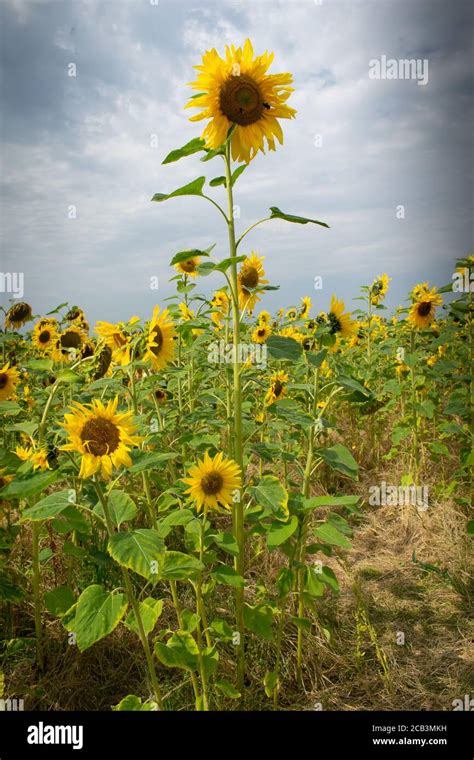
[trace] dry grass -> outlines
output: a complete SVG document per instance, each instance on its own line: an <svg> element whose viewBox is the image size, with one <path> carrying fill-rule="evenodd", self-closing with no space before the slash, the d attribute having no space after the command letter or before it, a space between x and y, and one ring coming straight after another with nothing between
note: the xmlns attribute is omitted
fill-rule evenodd
<svg viewBox="0 0 474 760"><path fill-rule="evenodd" d="M474 625L468 616L474 590L469 585L469 556L465 530L466 517L451 499L432 503L428 512L418 513L415 508L365 507L355 531L352 550L339 559L334 557L327 560L338 576L342 593L319 600L312 630L305 634L304 685L297 685L295 669L296 629L290 625L285 629L280 707L287 710L393 710L451 710L453 700L473 691L469 678L473 654ZM47 619L47 668L43 675L36 671L32 658L9 659L4 665L7 695L25 698L25 709L82 710L108 709L130 692L146 698L150 695L141 651L136 638L122 626L83 654L67 643L67 634L57 621ZM252 638L248 647L248 680L242 704L223 698L218 709L272 710L272 706L263 689L263 662L271 660L272 644ZM193 693L180 672L160 670L171 709L193 709ZM247 600L252 601L259 578L275 576L282 558L275 553L260 555L251 574ZM33 636L31 609L16 607L15 636ZM361 495L366 496L368 483L397 482L396 475L367 471L359 485ZM220 677L233 678L232 647L221 650ZM411 560L414 549L418 559L448 570L449 578L426 571ZM172 605L166 605L158 625L176 627ZM216 615L231 617L231 611L219 608L218 599ZM404 646L396 642L400 632L405 636ZM330 643L323 632L323 627L331 632Z"/></svg>

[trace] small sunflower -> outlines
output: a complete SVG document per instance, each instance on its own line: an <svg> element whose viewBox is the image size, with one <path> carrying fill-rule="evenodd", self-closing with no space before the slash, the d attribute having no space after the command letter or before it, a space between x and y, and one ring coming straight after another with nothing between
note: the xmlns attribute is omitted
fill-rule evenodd
<svg viewBox="0 0 474 760"><path fill-rule="evenodd" d="M270 386L265 396L265 405L268 406L282 398L286 393L286 385L288 381L288 375L283 371L278 371L272 374Z"/></svg>
<svg viewBox="0 0 474 760"><path fill-rule="evenodd" d="M301 300L301 304L299 312L299 317L303 319L307 318L312 307L312 302L310 296L304 296Z"/></svg>
<svg viewBox="0 0 474 760"><path fill-rule="evenodd" d="M229 297L225 291L221 290L215 292L211 301L211 305L212 309L211 318L216 330L222 329L223 325L222 319L228 316L229 310Z"/></svg>
<svg viewBox="0 0 474 760"><path fill-rule="evenodd" d="M257 320L259 324L270 324L271 320L271 316L269 312L264 310L259 313Z"/></svg>
<svg viewBox="0 0 474 760"><path fill-rule="evenodd" d="M161 370L173 359L174 353L174 339L175 333L174 324L167 309L161 312L159 306L155 306L152 318L149 324L146 348L146 352L143 360L151 362L155 370Z"/></svg>
<svg viewBox="0 0 474 760"><path fill-rule="evenodd" d="M410 308L408 318L408 322L414 327L421 329L428 327L434 321L436 313L436 307L442 305L442 297L437 292L435 286L431 289L424 289L419 291L419 299L414 302Z"/></svg>
<svg viewBox="0 0 474 760"><path fill-rule="evenodd" d="M0 402L10 398L15 394L15 390L20 378L18 371L15 367L10 367L8 361L0 371Z"/></svg>
<svg viewBox="0 0 474 760"><path fill-rule="evenodd" d="M58 340L57 321L53 319L46 319L46 318L38 321L34 327L32 335L32 342L35 347L43 353L46 354L52 353L56 346Z"/></svg>
<svg viewBox="0 0 474 760"><path fill-rule="evenodd" d="M131 359L130 348L130 336L125 333L125 326L120 323L116 324L103 321L98 321L95 327L95 331L99 336L103 337L107 345L112 350L112 358L115 363L124 366L128 365Z"/></svg>
<svg viewBox="0 0 474 760"><path fill-rule="evenodd" d="M294 89L290 86L293 80L291 73L275 74L266 74L275 56L268 52L254 58L252 43L247 39L242 49L227 46L225 59L221 58L215 49L206 52L202 59L202 65L193 67L199 72L195 82L189 83L192 88L198 92L185 107L204 109L190 118L191 122L211 118L202 135L208 149L218 149L225 141L229 130L232 126L236 127L231 139L231 151L233 160L249 162L260 151L265 152L265 139L270 150L275 150L275 137L282 145L284 136L278 118L294 118L297 111L285 104Z"/></svg>
<svg viewBox="0 0 474 760"><path fill-rule="evenodd" d="M343 301L338 299L333 295L331 299L330 309L327 315L327 319L330 325L330 334L339 335L342 337L350 337L357 331L358 327L357 322L351 319L350 313L344 313L345 305Z"/></svg>
<svg viewBox="0 0 474 760"><path fill-rule="evenodd" d="M195 502L197 511L200 511L202 507L206 508L217 509L219 505L227 509L231 509L234 491L242 487L242 480L240 468L233 460L225 459L222 453L218 453L212 459L206 451L203 459L189 469L187 477L181 480L190 487L184 492L189 495L189 499Z"/></svg>
<svg viewBox="0 0 474 760"><path fill-rule="evenodd" d="M17 446L15 450L15 455L23 461L31 461L34 470L39 470L43 471L50 468L48 457L48 453L46 449L40 447L38 449L31 445L27 446Z"/></svg>
<svg viewBox="0 0 474 760"><path fill-rule="evenodd" d="M268 338L271 334L271 329L268 324L261 323L257 324L253 331L252 336L252 340L256 343L262 344L266 342Z"/></svg>
<svg viewBox="0 0 474 760"><path fill-rule="evenodd" d="M297 311L295 307L289 307L291 308L287 310L286 315L285 314L287 320L291 321L295 321L298 315Z"/></svg>
<svg viewBox="0 0 474 760"><path fill-rule="evenodd" d="M5 322L6 328L12 327L17 329L32 319L32 308L27 302L19 302L12 305L6 314Z"/></svg>
<svg viewBox="0 0 474 760"><path fill-rule="evenodd" d="M200 258L196 256L188 259L179 263L175 265L176 270L180 273L192 277L196 277L198 273L197 268L200 263Z"/></svg>
<svg viewBox="0 0 474 760"><path fill-rule="evenodd" d="M389 282L391 278L385 273L384 274L376 278L370 287L370 293L371 303L375 305L379 303L384 299L387 292L388 292Z"/></svg>
<svg viewBox="0 0 474 760"><path fill-rule="evenodd" d="M156 388L153 392L154 397L156 400L158 404L163 405L167 402L168 398L168 394L167 393L164 389L160 388Z"/></svg>
<svg viewBox="0 0 474 760"><path fill-rule="evenodd" d="M129 453L130 447L138 445L140 441L139 437L135 435L135 427L132 420L132 412L117 412L118 397L104 405L99 399L94 399L91 404L85 405L75 401L71 407L72 413L65 415L62 427L66 430L69 436L69 442L61 448L66 451L76 451L82 455L79 478L88 478L100 470L104 479L110 479L113 467L130 466L132 462Z"/></svg>
<svg viewBox="0 0 474 760"><path fill-rule="evenodd" d="M264 279L265 274L263 266L264 257L259 257L256 253L252 251L250 256L243 261L238 277L239 304L241 309L247 308L249 315L251 315L256 304L260 299L257 294L256 289L263 285L268 283L268 280Z"/></svg>

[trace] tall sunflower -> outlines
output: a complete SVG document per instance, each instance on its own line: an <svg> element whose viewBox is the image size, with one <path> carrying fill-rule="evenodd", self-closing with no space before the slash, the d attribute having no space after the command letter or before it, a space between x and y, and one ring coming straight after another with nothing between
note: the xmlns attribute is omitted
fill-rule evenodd
<svg viewBox="0 0 474 760"><path fill-rule="evenodd" d="M188 84L199 92L186 104L185 108L201 108L201 112L191 117L190 121L211 120L202 135L208 149L217 149L225 142L229 128L236 125L231 140L232 159L248 163L260 151L265 152L265 140L270 150L275 150L275 137L282 145L284 136L278 118L294 118L296 111L285 103L294 89L290 86L293 81L291 73L266 74L275 55L267 52L255 58L251 41L247 39L243 47L226 46L225 60L213 49L203 54L202 65L193 67L199 72L195 81Z"/></svg>
<svg viewBox="0 0 474 760"><path fill-rule="evenodd" d="M234 490L242 488L242 480L240 468L233 460L225 459L222 453L218 453L212 459L206 451L203 459L189 469L187 477L181 480L190 487L184 492L189 495L189 499L195 502L197 511L203 507L217 510L219 505L231 510Z"/></svg>
<svg viewBox="0 0 474 760"><path fill-rule="evenodd" d="M130 466L132 462L129 453L130 447L138 445L140 441L139 436L134 435L135 429L132 419L132 412L117 412L118 402L118 397L104 405L99 399L94 399L91 404L84 405L74 401L71 407L72 413L65 415L62 427L66 430L69 436L69 442L61 448L66 451L76 451L82 455L79 478L88 478L100 470L104 479L111 477L113 467Z"/></svg>
<svg viewBox="0 0 474 760"><path fill-rule="evenodd" d="M427 327L434 321L436 313L436 307L442 305L443 301L441 296L434 286L431 290L427 289L419 290L419 299L414 302L410 308L408 318L408 322L415 327L422 329Z"/></svg>
<svg viewBox="0 0 474 760"><path fill-rule="evenodd" d="M251 315L256 303L261 300L258 296L256 290L261 286L268 283L268 279L264 279L265 274L263 266L264 256L260 257L252 251L250 256L246 257L242 264L238 277L239 304L241 309L247 308L249 315Z"/></svg>
<svg viewBox="0 0 474 760"><path fill-rule="evenodd" d="M163 310L160 315L160 309L158 305L154 309L152 318L149 324L146 347L146 351L144 357L144 361L150 361L155 370L161 370L173 359L174 353L174 339L175 333L174 324L167 309Z"/></svg>
<svg viewBox="0 0 474 760"><path fill-rule="evenodd" d="M19 380L19 374L17 368L9 366L9 362L7 362L0 371L0 402L10 398L15 394L15 390Z"/></svg>
<svg viewBox="0 0 474 760"><path fill-rule="evenodd" d="M330 309L327 315L327 319L330 325L330 333L342 337L350 337L358 330L357 322L351 319L350 312L344 313L345 306L344 301L338 299L333 295L331 299Z"/></svg>

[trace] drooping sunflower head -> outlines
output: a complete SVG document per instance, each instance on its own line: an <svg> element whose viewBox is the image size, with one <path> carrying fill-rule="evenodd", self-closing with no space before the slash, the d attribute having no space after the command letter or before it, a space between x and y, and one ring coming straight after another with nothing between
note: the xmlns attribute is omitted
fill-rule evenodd
<svg viewBox="0 0 474 760"><path fill-rule="evenodd" d="M14 367L11 368L8 361L0 370L0 402L10 398L15 394L15 390L20 378L18 370Z"/></svg>
<svg viewBox="0 0 474 760"><path fill-rule="evenodd" d="M174 324L167 309L161 312L159 306L155 306L152 318L148 326L146 349L144 360L151 362L155 370L161 370L173 359L174 353L174 338L175 334Z"/></svg>
<svg viewBox="0 0 474 760"><path fill-rule="evenodd" d="M19 302L12 305L7 312L5 320L5 324L7 328L12 327L17 329L32 319L32 308L27 302Z"/></svg>
<svg viewBox="0 0 474 760"><path fill-rule="evenodd" d="M370 287L370 291L371 303L375 305L379 303L384 299L386 294L388 290L390 278L385 272L384 274L376 278Z"/></svg>
<svg viewBox="0 0 474 760"><path fill-rule="evenodd" d="M200 258L196 256L180 262L175 265L176 270L181 274L186 275L192 277L196 277L198 273L197 269L200 263Z"/></svg>
<svg viewBox="0 0 474 760"><path fill-rule="evenodd" d="M183 482L190 487L184 492L189 495L189 499L195 502L197 511L203 508L218 509L219 505L230 510L232 506L234 492L242 488L242 475L239 467L233 460L225 459L222 453L218 453L212 459L206 451L203 459L189 469L187 478L183 478Z"/></svg>
<svg viewBox="0 0 474 760"><path fill-rule="evenodd" d="M268 338L271 334L271 329L269 325L264 323L258 323L254 329L252 333L252 340L256 343L262 344L266 342Z"/></svg>
<svg viewBox="0 0 474 760"><path fill-rule="evenodd" d="M83 311L80 307L76 306L72 306L65 315L65 319L70 322L73 322L80 319L86 319Z"/></svg>
<svg viewBox="0 0 474 760"><path fill-rule="evenodd" d="M104 344L96 349L94 356L94 371L92 376L93 380L98 380L105 376L109 370L112 361L113 351L107 343Z"/></svg>
<svg viewBox="0 0 474 760"><path fill-rule="evenodd" d="M268 280L264 278L265 274L263 266L264 256L260 257L252 251L250 256L246 257L242 264L238 277L239 303L241 309L247 308L249 315L251 315L256 303L261 300L258 295L258 289L263 285L268 283Z"/></svg>
<svg viewBox="0 0 474 760"><path fill-rule="evenodd" d="M76 402L70 407L73 413L65 415L62 427L66 430L69 436L69 442L62 447L63 450L77 452L82 455L79 477L88 478L100 470L104 479L110 479L113 467L128 466L132 463L129 454L130 447L138 445L140 438L136 436L131 412L117 412L118 397L105 404L95 398L91 404L85 405Z"/></svg>
<svg viewBox="0 0 474 760"><path fill-rule="evenodd" d="M270 381L270 386L266 393L264 401L266 406L268 406L282 398L286 393L286 385L288 382L288 374L281 370L280 371L274 372Z"/></svg>
<svg viewBox="0 0 474 760"><path fill-rule="evenodd" d="M32 335L32 343L38 350L45 354L51 353L55 348L59 338L58 331L57 320L44 318L38 321L34 327Z"/></svg>
<svg viewBox="0 0 474 760"><path fill-rule="evenodd" d="M196 66L198 77L189 85L198 92L184 107L203 109L189 120L211 119L202 135L208 149L217 149L225 142L229 129L235 127L231 140L232 159L248 162L260 151L265 152L265 140L269 150L275 150L275 137L282 145L284 136L278 118L294 118L296 111L285 103L294 89L290 86L293 80L291 73L267 74L275 55L267 52L255 58L251 41L247 39L243 47L226 46L225 58L221 58L215 49L206 52L202 59L202 65Z"/></svg>
<svg viewBox="0 0 474 760"><path fill-rule="evenodd" d="M342 337L349 337L357 331L357 323L351 319L350 313L344 313L345 306L344 302L338 299L333 295L331 299L330 309L327 315L327 319L330 326L330 333L337 336L338 335Z"/></svg>

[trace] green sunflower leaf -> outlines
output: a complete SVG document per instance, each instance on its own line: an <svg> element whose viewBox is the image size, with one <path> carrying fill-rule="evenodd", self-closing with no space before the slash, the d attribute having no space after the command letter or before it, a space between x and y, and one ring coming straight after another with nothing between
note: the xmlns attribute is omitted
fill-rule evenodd
<svg viewBox="0 0 474 760"><path fill-rule="evenodd" d="M195 195L202 196L202 192L206 179L203 175L189 183L168 194L156 193L151 200L157 202L161 202L174 197Z"/></svg>
<svg viewBox="0 0 474 760"><path fill-rule="evenodd" d="M201 151L205 149L205 141L200 138L194 138L180 148L172 151L168 154L162 162L163 165L178 161L182 158L189 156Z"/></svg>
<svg viewBox="0 0 474 760"><path fill-rule="evenodd" d="M283 212L277 207L270 207L271 214L271 218L278 218L293 223L303 224L312 223L328 228L329 228L329 225L323 222L316 220L294 215L287 214Z"/></svg>

